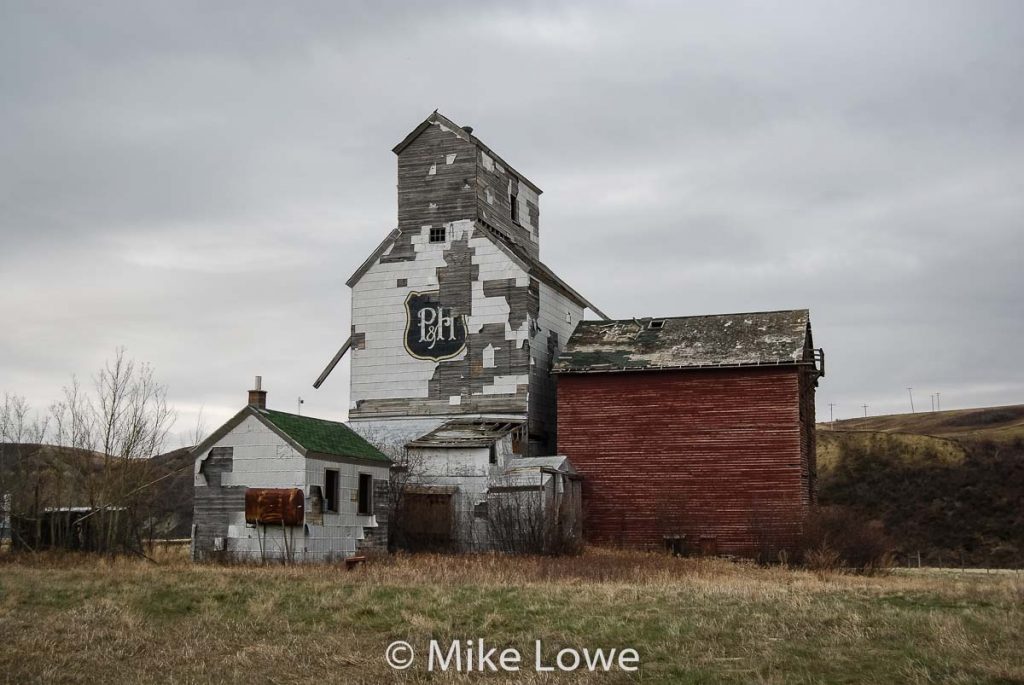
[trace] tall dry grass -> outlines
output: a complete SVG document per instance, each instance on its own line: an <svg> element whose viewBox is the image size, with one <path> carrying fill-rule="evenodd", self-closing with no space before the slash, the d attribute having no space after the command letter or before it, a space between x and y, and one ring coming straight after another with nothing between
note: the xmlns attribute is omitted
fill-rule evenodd
<svg viewBox="0 0 1024 685"><path fill-rule="evenodd" d="M822 578L809 571L609 549L589 549L575 558L488 556L400 555L377 558L352 572L338 566L276 566L192 564L183 549L156 550L153 560L62 555L21 556L0 566L0 680L11 682L248 682L255 679L273 682L480 682L478 674L437 676L413 669L399 677L382 662L383 647L396 638L421 646L431 639L482 637L497 645L530 646L535 638L550 646L635 647L641 652L642 682L973 682L1024 679L1020 645L1024 639L1024 582L1020 576L902 571L883 576L833 574ZM486 682L638 682L633 676L579 674L553 679L523 673L514 678L488 677Z"/></svg>

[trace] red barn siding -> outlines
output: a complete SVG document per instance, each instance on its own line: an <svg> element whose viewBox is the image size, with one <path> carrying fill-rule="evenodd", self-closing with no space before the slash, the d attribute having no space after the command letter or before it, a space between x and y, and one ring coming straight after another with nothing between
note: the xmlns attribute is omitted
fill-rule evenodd
<svg viewBox="0 0 1024 685"><path fill-rule="evenodd" d="M585 533L591 542L646 547L662 546L664 535L686 534L691 541L701 536L714 536L719 553L749 554L770 542L773 546L793 543L813 494L813 467L808 458L814 439L807 434L807 387L813 401L813 383L802 382L797 367L563 375L558 376L558 447L584 477ZM809 409L813 429L813 403Z"/></svg>

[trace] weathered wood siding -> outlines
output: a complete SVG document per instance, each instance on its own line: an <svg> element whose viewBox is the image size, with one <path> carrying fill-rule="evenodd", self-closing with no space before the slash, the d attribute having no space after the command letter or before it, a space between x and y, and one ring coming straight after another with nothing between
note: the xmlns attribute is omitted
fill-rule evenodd
<svg viewBox="0 0 1024 685"><path fill-rule="evenodd" d="M477 153L478 167L476 171L476 181L479 217L489 225L509 236L528 254L535 258L539 257L539 194L486 150L480 149ZM517 219L512 218L512 197L517 205Z"/></svg>
<svg viewBox="0 0 1024 685"><path fill-rule="evenodd" d="M199 467L194 496L193 529L192 551L194 559L204 559L226 549L226 542L221 544L221 550L215 550L215 539L227 540L231 515L240 510L244 519L245 496L245 488L231 485L225 476L231 474L233 467L233 447L212 447L209 455Z"/></svg>
<svg viewBox="0 0 1024 685"><path fill-rule="evenodd" d="M557 410L555 381L551 373L553 362L572 334L576 326L583 318L583 308L555 289L544 283L539 283L539 305L536 326L531 342L531 352L533 359L531 370L529 407L529 430L531 442L531 454L536 456L554 454L557 446Z"/></svg>
<svg viewBox="0 0 1024 685"><path fill-rule="evenodd" d="M685 535L693 543L703 536L714 538L719 553L753 554L760 547L794 544L813 494L809 475L806 408L801 422L801 371L791 368L559 375L558 380L558 446L584 478L585 535L595 543L650 547L662 546L665 535ZM813 386L803 386L804 398L813 405Z"/></svg>
<svg viewBox="0 0 1024 685"><path fill-rule="evenodd" d="M439 226L460 220L476 218L476 146L456 135L437 122L424 131L402 151L398 158L398 227L401 232L398 243L385 260L413 260L415 256L411 240L425 226Z"/></svg>

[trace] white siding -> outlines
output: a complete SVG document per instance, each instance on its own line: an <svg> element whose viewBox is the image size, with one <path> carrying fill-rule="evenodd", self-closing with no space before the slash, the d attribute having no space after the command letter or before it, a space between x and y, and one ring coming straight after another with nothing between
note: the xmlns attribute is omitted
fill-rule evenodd
<svg viewBox="0 0 1024 685"><path fill-rule="evenodd" d="M479 267L479 277L473 285L471 313L467 318L468 334L478 332L485 323L507 323L510 308L504 297L484 297L482 284L484 280L513 278L521 285L528 285L528 275L485 236L477 233L472 221L466 220L447 224L447 243L429 243L429 226L412 239L417 258L413 261L374 264L352 288L352 323L354 332L365 334L365 348L351 350L351 401L383 399L424 398L428 397L428 382L434 374L437 361L414 359L404 348L404 334L406 321L405 302L409 293L430 291L438 289L436 270L445 266L443 253L453 240L462 239L469 231L469 244L475 251L472 262ZM527 323L518 330L506 329L506 339L520 347L526 339ZM407 279L407 285L398 287L398 278ZM514 394L515 390L504 386L501 391Z"/></svg>

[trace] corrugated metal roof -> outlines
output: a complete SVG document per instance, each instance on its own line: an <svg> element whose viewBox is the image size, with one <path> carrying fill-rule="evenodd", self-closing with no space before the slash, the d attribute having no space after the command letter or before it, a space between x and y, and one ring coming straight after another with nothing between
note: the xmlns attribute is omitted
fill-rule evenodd
<svg viewBox="0 0 1024 685"><path fill-rule="evenodd" d="M520 420L469 418L460 418L447 421L439 427L408 443L406 447L488 447L497 440L513 430L521 426L524 422Z"/></svg>
<svg viewBox="0 0 1024 685"><path fill-rule="evenodd" d="M810 346L809 310L792 310L716 315L607 321L585 321L580 323L554 365L553 373L578 373L792 364L810 362L807 350Z"/></svg>

